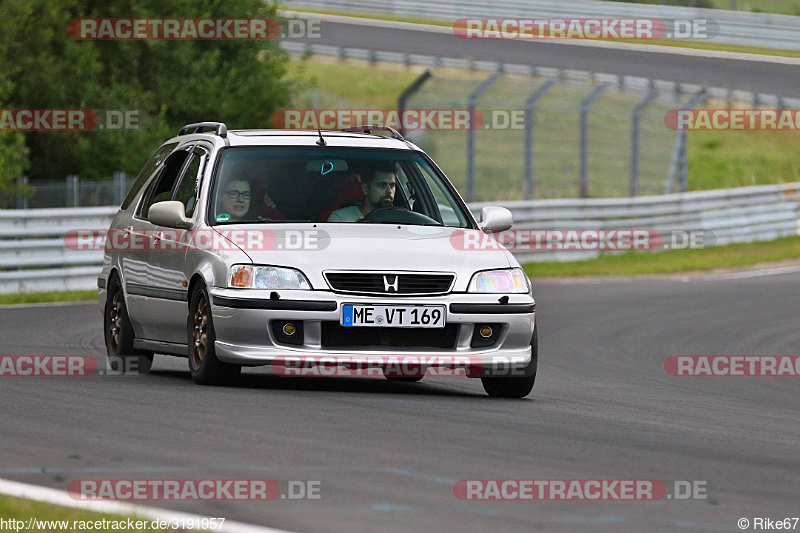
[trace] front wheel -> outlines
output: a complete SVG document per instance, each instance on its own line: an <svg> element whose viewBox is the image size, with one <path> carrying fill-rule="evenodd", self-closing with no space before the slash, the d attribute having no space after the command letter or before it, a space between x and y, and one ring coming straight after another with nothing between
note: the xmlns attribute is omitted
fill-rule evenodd
<svg viewBox="0 0 800 533"><path fill-rule="evenodd" d="M536 327L531 341L531 360L524 370L524 376L506 377L481 377L482 384L486 392L492 397L511 398L522 398L530 394L534 386L538 362L538 339L537 337L538 327Z"/></svg>
<svg viewBox="0 0 800 533"><path fill-rule="evenodd" d="M190 313L187 321L189 365L192 378L195 383L203 385L224 385L233 382L239 375L241 371L241 366L222 362L216 357L215 348L215 334L212 320L209 296L203 284L199 283L194 289L191 296L189 309Z"/></svg>

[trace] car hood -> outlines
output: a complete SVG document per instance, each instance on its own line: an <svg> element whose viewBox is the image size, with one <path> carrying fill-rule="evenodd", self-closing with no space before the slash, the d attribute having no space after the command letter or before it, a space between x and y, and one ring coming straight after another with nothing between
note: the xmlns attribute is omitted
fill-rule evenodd
<svg viewBox="0 0 800 533"><path fill-rule="evenodd" d="M424 226L402 226L395 224L249 224L218 226L214 229L229 235L256 264L287 266L299 269L308 277L314 288L328 287L322 272L334 270L452 272L456 274L455 291L465 291L472 275L476 271L514 266L518 264L511 254L500 245L479 250L464 250L462 244L465 233L483 235L482 231Z"/></svg>

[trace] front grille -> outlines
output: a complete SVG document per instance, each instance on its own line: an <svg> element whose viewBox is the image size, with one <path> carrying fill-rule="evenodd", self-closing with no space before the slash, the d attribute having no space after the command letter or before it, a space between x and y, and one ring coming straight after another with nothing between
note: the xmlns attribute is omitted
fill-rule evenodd
<svg viewBox="0 0 800 533"><path fill-rule="evenodd" d="M322 347L416 347L427 348L454 348L458 332L458 324L449 324L442 328L403 328L381 327L345 327L334 321L322 321Z"/></svg>
<svg viewBox="0 0 800 533"><path fill-rule="evenodd" d="M426 295L445 294L450 291L455 276L451 274L419 274L382 272L378 273L350 272L330 272L325 274L326 279L333 290L355 294Z"/></svg>

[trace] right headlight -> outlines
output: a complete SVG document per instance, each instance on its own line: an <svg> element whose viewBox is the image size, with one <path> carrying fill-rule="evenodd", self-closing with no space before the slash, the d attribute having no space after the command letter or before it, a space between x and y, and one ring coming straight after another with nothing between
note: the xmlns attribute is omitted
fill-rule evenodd
<svg viewBox="0 0 800 533"><path fill-rule="evenodd" d="M310 284L304 275L299 271L291 268L268 266L234 265L229 269L228 286L232 288L247 288L281 290L311 290Z"/></svg>
<svg viewBox="0 0 800 533"><path fill-rule="evenodd" d="M528 293L530 289L528 279L524 272L521 268L513 268L511 269L493 270L478 272L473 275L469 285L468 292L479 293L493 293L497 294L516 293Z"/></svg>

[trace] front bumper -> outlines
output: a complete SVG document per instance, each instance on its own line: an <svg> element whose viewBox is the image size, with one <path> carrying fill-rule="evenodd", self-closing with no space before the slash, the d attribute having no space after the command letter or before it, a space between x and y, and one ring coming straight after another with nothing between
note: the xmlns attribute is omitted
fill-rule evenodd
<svg viewBox="0 0 800 533"><path fill-rule="evenodd" d="M273 372L288 358L316 358L330 356L337 360L365 357L389 359L394 357L427 361L426 368L468 361L473 371L469 377L497 375L520 375L531 361L531 340L535 326L535 302L529 294L508 295L507 301L500 303L501 295L469 294L458 293L433 297L395 297L356 296L324 291L281 291L279 299L271 299L272 291L237 289L211 288L212 313L216 339L216 354L220 361L249 366L271 365ZM341 342L341 335L333 345L326 331L337 328L341 317L341 307L344 303L414 305L437 304L446 306L446 323L453 342L446 347L436 341L440 347L385 343L365 344L356 342L351 346ZM302 324L302 340L300 344L289 344L279 339L273 326L274 321ZM491 346L474 346L475 325L491 324L500 329ZM438 331L445 335L445 330L413 330L402 332L413 336L414 331L429 338ZM347 328L346 335L352 333L354 338L358 336L358 330L383 328ZM475 368L481 371L473 375Z"/></svg>

